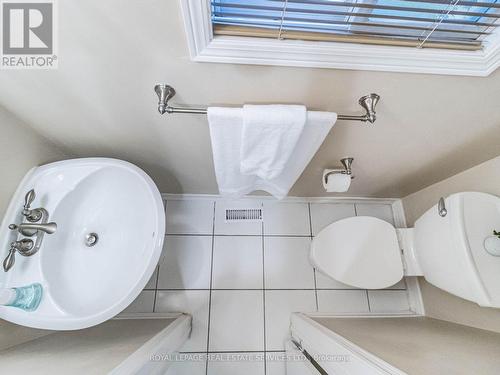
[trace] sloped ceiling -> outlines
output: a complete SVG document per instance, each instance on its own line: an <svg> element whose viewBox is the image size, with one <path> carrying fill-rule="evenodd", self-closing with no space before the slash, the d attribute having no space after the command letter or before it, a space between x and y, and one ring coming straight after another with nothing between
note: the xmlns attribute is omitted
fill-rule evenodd
<svg viewBox="0 0 500 375"><path fill-rule="evenodd" d="M367 93L378 92L382 98L378 108L379 120L372 126L354 122L338 122L311 163L292 190L291 196L322 196L321 173L323 168L335 166L342 156L355 157L353 169L356 176L349 194L355 196L401 197L500 154L500 71L484 78L298 68L196 63L190 61L178 1L170 0L65 0L59 2L59 69L51 71L0 71L0 103L35 129L55 142L71 155L116 157L134 162L149 172L164 193L217 193L208 130L205 115L158 115L154 83L169 83L177 89L176 103L189 105L260 103L303 103L312 109L336 111L342 113L358 112L357 98Z"/></svg>

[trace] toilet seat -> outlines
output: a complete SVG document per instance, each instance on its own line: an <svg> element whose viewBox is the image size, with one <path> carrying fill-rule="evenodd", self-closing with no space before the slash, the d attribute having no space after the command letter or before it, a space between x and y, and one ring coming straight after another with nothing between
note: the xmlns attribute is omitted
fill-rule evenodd
<svg viewBox="0 0 500 375"><path fill-rule="evenodd" d="M359 216L340 220L331 224L323 229L312 241L310 258L312 263L318 270L336 280L345 284L364 289L379 289L389 287L400 281L404 273L399 244L395 228L390 224L380 219L372 217Z"/></svg>

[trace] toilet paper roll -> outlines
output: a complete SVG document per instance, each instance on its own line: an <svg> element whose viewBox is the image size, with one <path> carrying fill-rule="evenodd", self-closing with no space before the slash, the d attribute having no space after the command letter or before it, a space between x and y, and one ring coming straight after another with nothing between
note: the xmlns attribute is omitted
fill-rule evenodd
<svg viewBox="0 0 500 375"><path fill-rule="evenodd" d="M345 192L349 189L351 182L351 176L345 174L339 173L335 173L328 176L326 184L324 186L327 192Z"/></svg>

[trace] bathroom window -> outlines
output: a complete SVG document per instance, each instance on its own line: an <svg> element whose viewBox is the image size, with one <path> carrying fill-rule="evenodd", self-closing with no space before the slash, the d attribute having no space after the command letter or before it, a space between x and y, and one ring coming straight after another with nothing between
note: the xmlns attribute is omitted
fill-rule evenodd
<svg viewBox="0 0 500 375"><path fill-rule="evenodd" d="M197 61L209 61L304 66L436 73L470 75L487 75L497 67L500 61L500 30L495 29L500 17L500 0L234 0L182 0L188 34L205 29L205 33L198 33L189 39Z"/></svg>
<svg viewBox="0 0 500 375"><path fill-rule="evenodd" d="M249 0L211 0L212 22L215 35L236 35L284 39L301 39L403 46L426 48L442 48L476 50L482 48L482 42L495 26L500 6L496 0L476 1L458 1L436 0L432 1L380 0L376 1L304 0Z"/></svg>

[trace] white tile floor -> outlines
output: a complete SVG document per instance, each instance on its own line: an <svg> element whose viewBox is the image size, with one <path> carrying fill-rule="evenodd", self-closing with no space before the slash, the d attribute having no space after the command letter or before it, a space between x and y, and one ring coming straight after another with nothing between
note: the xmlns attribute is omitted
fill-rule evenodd
<svg viewBox="0 0 500 375"><path fill-rule="evenodd" d="M209 375L261 375L265 374L265 370L264 353L252 353L244 352L242 353L227 353L212 356L213 359L209 358L208 362L207 373Z"/></svg>
<svg viewBox="0 0 500 375"><path fill-rule="evenodd" d="M254 290L213 290L212 294L210 316L210 333L208 350L216 352L227 351L262 351L264 348L264 297L262 291Z"/></svg>
<svg viewBox="0 0 500 375"><path fill-rule="evenodd" d="M264 259L265 279L266 289L315 289L314 271L309 261L309 252L311 240L309 237L264 237Z"/></svg>
<svg viewBox="0 0 500 375"><path fill-rule="evenodd" d="M397 313L410 310L405 280L389 289L373 291L356 289L333 280L313 269L308 260L310 241L322 228L336 220L357 215L375 216L394 224L394 216L390 205L361 202L351 203L301 203L251 199L232 201L196 199L167 200L167 234L163 254L158 268L145 289L126 312L185 312L193 315L193 329L191 337L181 350L185 352L209 353L209 358L203 363L177 363L167 374L223 374L284 375L284 364L279 361L266 360L268 356L284 352L284 342L289 334L289 317L291 312L361 313ZM263 208L263 222L250 222L225 223L225 208Z"/></svg>
<svg viewBox="0 0 500 375"><path fill-rule="evenodd" d="M258 236L218 236L214 238L213 255L212 289L263 289L262 239Z"/></svg>
<svg viewBox="0 0 500 375"><path fill-rule="evenodd" d="M204 352L207 350L208 332L209 323L208 320L210 304L210 290L188 290L166 291L162 290L157 292L157 300L154 308L154 312L180 312L189 313L192 317L192 327L191 336L182 349L184 352Z"/></svg>
<svg viewBox="0 0 500 375"><path fill-rule="evenodd" d="M192 235L188 236L168 235L165 240L163 253L160 262L157 289L210 289L212 246L212 240L211 236L204 236Z"/></svg>
<svg viewBox="0 0 500 375"><path fill-rule="evenodd" d="M316 296L314 290L265 290L266 314L266 350L273 351L282 351L284 348L284 344L288 336L288 330L291 312L316 312Z"/></svg>

